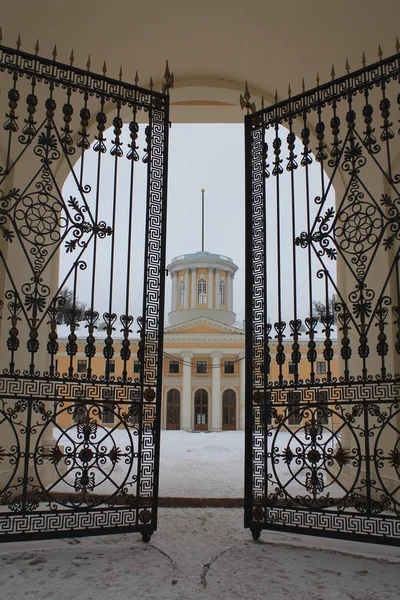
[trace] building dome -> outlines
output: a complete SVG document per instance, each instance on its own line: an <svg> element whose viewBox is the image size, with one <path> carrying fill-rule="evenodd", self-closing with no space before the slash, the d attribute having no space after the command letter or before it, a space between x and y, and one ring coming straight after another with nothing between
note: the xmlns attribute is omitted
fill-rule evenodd
<svg viewBox="0 0 400 600"><path fill-rule="evenodd" d="M232 326L236 320L236 315L233 311L233 278L238 268L229 257L204 251L181 255L173 258L167 268L172 281L171 292L171 311L169 315L169 321L173 326L203 316Z"/></svg>

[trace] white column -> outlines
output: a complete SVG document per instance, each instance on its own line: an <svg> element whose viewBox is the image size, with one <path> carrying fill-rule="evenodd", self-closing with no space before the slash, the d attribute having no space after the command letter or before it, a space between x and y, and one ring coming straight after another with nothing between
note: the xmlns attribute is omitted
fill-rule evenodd
<svg viewBox="0 0 400 600"><path fill-rule="evenodd" d="M209 268L208 271L208 308L211 309L213 308L213 268Z"/></svg>
<svg viewBox="0 0 400 600"><path fill-rule="evenodd" d="M222 430L222 406L221 387L220 364L221 353L211 353L212 363L212 412L211 429L214 431L218 431Z"/></svg>
<svg viewBox="0 0 400 600"><path fill-rule="evenodd" d="M233 309L233 274L231 273L227 273L227 291L228 295L227 300L227 309L230 311L234 310Z"/></svg>
<svg viewBox="0 0 400 600"><path fill-rule="evenodd" d="M220 308L219 301L219 292L220 274L220 270L217 268L215 272L215 308L218 309Z"/></svg>
<svg viewBox="0 0 400 600"><path fill-rule="evenodd" d="M239 359L243 359L239 361L240 369L240 383L239 404L239 429L244 430L245 428L245 364L244 353L239 353Z"/></svg>
<svg viewBox="0 0 400 600"><path fill-rule="evenodd" d="M192 267L191 272L192 279L191 294L191 309L196 308L197 300L197 293L196 295L197 287L196 275L197 269Z"/></svg>
<svg viewBox="0 0 400 600"><path fill-rule="evenodd" d="M184 362L183 367L183 380L181 404L181 429L189 431L192 430L192 405L191 382L191 361L193 357L193 354L189 352L183 352L181 355Z"/></svg>
<svg viewBox="0 0 400 600"><path fill-rule="evenodd" d="M189 308L189 268L185 269L185 285L184 304L184 308L187 309Z"/></svg>
<svg viewBox="0 0 400 600"><path fill-rule="evenodd" d="M171 273L171 287L172 285L171 292L171 311L175 311L177 308L177 278L176 273Z"/></svg>

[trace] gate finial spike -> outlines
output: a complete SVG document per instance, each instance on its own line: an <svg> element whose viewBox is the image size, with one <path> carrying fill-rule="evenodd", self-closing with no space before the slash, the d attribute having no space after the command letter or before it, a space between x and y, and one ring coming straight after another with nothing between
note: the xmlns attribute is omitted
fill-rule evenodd
<svg viewBox="0 0 400 600"><path fill-rule="evenodd" d="M332 63L331 75L331 79L334 80L335 78L335 71L334 66Z"/></svg>
<svg viewBox="0 0 400 600"><path fill-rule="evenodd" d="M39 47L39 39L37 39L34 49L35 51L35 53L37 56L40 48Z"/></svg>
<svg viewBox="0 0 400 600"><path fill-rule="evenodd" d="M380 43L378 46L378 55L380 60L382 60L383 53L382 50Z"/></svg>
<svg viewBox="0 0 400 600"><path fill-rule="evenodd" d="M70 57L69 61L70 59L70 65L72 66L74 62L75 58L74 57L74 52L72 48L71 52Z"/></svg>
<svg viewBox="0 0 400 600"><path fill-rule="evenodd" d="M318 87L320 83L319 73L317 70L316 79L317 87Z"/></svg>
<svg viewBox="0 0 400 600"><path fill-rule="evenodd" d="M150 78L149 85L150 90L152 91L154 86L153 81L152 75Z"/></svg>
<svg viewBox="0 0 400 600"><path fill-rule="evenodd" d="M88 71L90 70L91 64L91 57L89 53L88 59L86 65Z"/></svg>
<svg viewBox="0 0 400 600"><path fill-rule="evenodd" d="M302 79L302 90L304 94L305 91L305 85L304 76Z"/></svg>
<svg viewBox="0 0 400 600"><path fill-rule="evenodd" d="M245 90L243 96L241 93L240 98L240 105L242 110L246 109L248 114L255 112L256 109L254 101L253 103L250 102L251 96L250 91L249 93L248 84L246 80L245 85Z"/></svg>
<svg viewBox="0 0 400 600"><path fill-rule="evenodd" d="M398 54L400 51L400 45L399 38L400 37L396 36L396 50Z"/></svg>
<svg viewBox="0 0 400 600"><path fill-rule="evenodd" d="M264 97L262 94L261 103L261 109L264 110Z"/></svg>
<svg viewBox="0 0 400 600"><path fill-rule="evenodd" d="M120 67L119 75L119 79L121 82L123 73L122 66L122 64Z"/></svg>
<svg viewBox="0 0 400 600"><path fill-rule="evenodd" d="M105 76L107 72L107 67L105 59L103 64L102 71L104 76Z"/></svg>
<svg viewBox="0 0 400 600"><path fill-rule="evenodd" d="M278 93L276 88L275 93L275 103L279 102L278 101Z"/></svg>
<svg viewBox="0 0 400 600"><path fill-rule="evenodd" d="M166 60L166 66L164 75L164 79L162 85L162 92L165 94L169 95L169 94L170 89L173 89L174 85L174 74L170 72L168 60Z"/></svg>
<svg viewBox="0 0 400 600"><path fill-rule="evenodd" d="M21 36L19 33L16 44L18 51L20 48L22 43L21 40Z"/></svg>
<svg viewBox="0 0 400 600"><path fill-rule="evenodd" d="M366 58L365 53L363 50L362 59L362 64L365 69L366 63Z"/></svg>
<svg viewBox="0 0 400 600"><path fill-rule="evenodd" d="M291 98L291 87L289 82L288 87L288 97Z"/></svg>
<svg viewBox="0 0 400 600"><path fill-rule="evenodd" d="M346 61L345 68L348 75L350 71L350 67L348 59L346 57Z"/></svg>
<svg viewBox="0 0 400 600"><path fill-rule="evenodd" d="M54 60L55 60L57 56L57 46L55 43L54 48L52 53L53 59Z"/></svg>
<svg viewBox="0 0 400 600"><path fill-rule="evenodd" d="M0 43L1 43L3 38L2 33L2 27L0 27Z"/></svg>
<svg viewBox="0 0 400 600"><path fill-rule="evenodd" d="M138 72L136 69L136 72L134 80L135 85L137 85L139 80Z"/></svg>

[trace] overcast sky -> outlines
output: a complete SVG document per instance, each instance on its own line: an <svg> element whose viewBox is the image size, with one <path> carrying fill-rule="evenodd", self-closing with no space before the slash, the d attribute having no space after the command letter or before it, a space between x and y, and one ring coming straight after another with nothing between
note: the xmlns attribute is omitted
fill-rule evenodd
<svg viewBox="0 0 400 600"><path fill-rule="evenodd" d="M205 188L205 250L231 257L239 268L234 281L234 308L238 320L243 320L245 308L244 293L244 207L244 126L237 124L197 125L175 124L170 130L167 249L167 265L174 256L201 250L201 188ZM124 313L123 301L126 276L126 255L130 162L123 159L119 162L117 191L119 204L116 232L116 268L113 286L115 290L113 311ZM136 316L141 314L141 294L146 168L141 161L136 164L133 230L134 261L131 270L131 295L130 310ZM281 185L282 219L281 223L282 241L281 251L285 266L283 315L285 319L293 318L293 294L294 284L291 276L292 254L292 234L290 224L290 176L285 171ZM275 178L270 178L268 195L268 228L269 316L274 321L277 317L276 294L276 266L277 262L276 243ZM96 282L96 306L99 311L107 310L110 238L99 242L98 271ZM100 217L109 223L111 219L114 159L107 153L102 158L101 202L102 208ZM296 218L296 236L306 228L305 210L304 177L300 168L296 174L296 202L298 206ZM306 285L306 251L297 249L297 257L300 276L296 287L300 301L299 312L302 319L308 314L308 307L300 286ZM92 192L86 197L90 206L94 205L97 154L89 151L85 157L86 181L92 184ZM82 300L89 302L91 282L90 268L79 274L79 294ZM313 165L311 188L314 195L320 193L320 178L318 165ZM67 271L76 255L62 252L61 276ZM77 196L75 184L69 176L63 190L64 196ZM170 281L167 277L166 314L170 309ZM323 291L319 281L316 290L316 299L323 298ZM123 149L126 153L128 140L125 129ZM86 263L91 264L91 252L86 250ZM113 137L109 130L106 134L108 146ZM287 150L283 147L282 158L286 158ZM142 154L143 140L140 136L139 143ZM316 262L313 266L314 273L318 267ZM74 169L79 168L79 160Z"/></svg>

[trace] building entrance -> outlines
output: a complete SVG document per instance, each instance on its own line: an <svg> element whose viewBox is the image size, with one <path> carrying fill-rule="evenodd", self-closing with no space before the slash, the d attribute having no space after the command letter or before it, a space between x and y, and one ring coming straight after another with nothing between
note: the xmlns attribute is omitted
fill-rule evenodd
<svg viewBox="0 0 400 600"><path fill-rule="evenodd" d="M194 425L194 430L208 430L208 394L206 390L200 389L195 392L194 403L194 412L195 416Z"/></svg>

